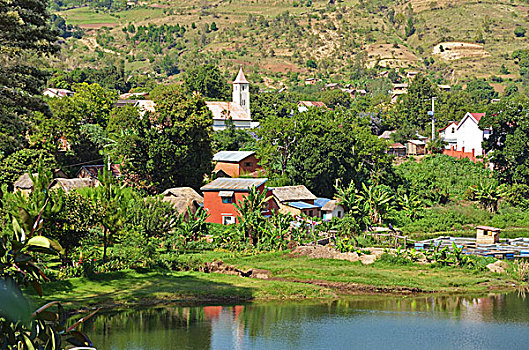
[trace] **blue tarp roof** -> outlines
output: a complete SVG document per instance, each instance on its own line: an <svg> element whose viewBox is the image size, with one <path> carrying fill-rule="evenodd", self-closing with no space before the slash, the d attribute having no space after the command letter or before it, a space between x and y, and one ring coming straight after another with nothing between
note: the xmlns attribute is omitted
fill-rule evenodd
<svg viewBox="0 0 529 350"><path fill-rule="evenodd" d="M318 198L314 201L314 205L321 208L322 207L330 201L330 199L326 198Z"/></svg>
<svg viewBox="0 0 529 350"><path fill-rule="evenodd" d="M318 206L307 203L305 202L300 201L296 202L289 202L288 205L294 208L299 209L312 209L319 208Z"/></svg>

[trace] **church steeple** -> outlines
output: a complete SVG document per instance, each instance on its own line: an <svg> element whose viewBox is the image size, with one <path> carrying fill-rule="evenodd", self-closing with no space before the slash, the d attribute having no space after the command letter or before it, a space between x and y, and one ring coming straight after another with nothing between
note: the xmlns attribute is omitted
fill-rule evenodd
<svg viewBox="0 0 529 350"><path fill-rule="evenodd" d="M249 83L247 80L241 67L235 81L233 81L233 99L232 97L233 103L239 104L247 113L250 117L250 102Z"/></svg>

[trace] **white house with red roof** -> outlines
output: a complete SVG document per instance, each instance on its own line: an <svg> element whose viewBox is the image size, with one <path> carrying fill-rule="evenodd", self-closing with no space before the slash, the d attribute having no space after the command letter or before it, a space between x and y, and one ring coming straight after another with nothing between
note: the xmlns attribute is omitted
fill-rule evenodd
<svg viewBox="0 0 529 350"><path fill-rule="evenodd" d="M464 152L473 152L475 156L480 156L484 154L483 152L482 143L485 139L489 137L491 133L491 129L480 129L479 122L485 115L485 113L467 113L459 123L457 129L457 150Z"/></svg>
<svg viewBox="0 0 529 350"><path fill-rule="evenodd" d="M451 122L448 126L440 130L439 134L442 139L449 143L449 148L443 153L453 156L475 160L475 157L485 155L482 146L483 141L489 137L492 131L488 128L482 129L479 126L479 122L485 115L485 113L467 113L459 123L455 122Z"/></svg>
<svg viewBox="0 0 529 350"><path fill-rule="evenodd" d="M440 138L446 142L447 142L447 148L457 147L457 130L459 123L459 122L454 121L450 121L448 125L438 131L439 133L439 138Z"/></svg>
<svg viewBox="0 0 529 350"><path fill-rule="evenodd" d="M251 119L250 106L250 97L249 84L241 68L236 78L232 83L233 87L232 102L212 101L206 101L207 106L213 114L213 130L221 130L225 129L227 120L231 119L236 128L250 128L255 126Z"/></svg>

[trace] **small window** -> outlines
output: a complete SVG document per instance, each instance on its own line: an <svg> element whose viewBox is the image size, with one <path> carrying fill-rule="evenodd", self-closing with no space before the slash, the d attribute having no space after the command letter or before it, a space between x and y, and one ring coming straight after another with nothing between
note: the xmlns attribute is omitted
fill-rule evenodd
<svg viewBox="0 0 529 350"><path fill-rule="evenodd" d="M451 132L451 133L455 133L455 127L452 127Z"/></svg>
<svg viewBox="0 0 529 350"><path fill-rule="evenodd" d="M337 213L338 218L341 218L342 217L342 213L343 212L339 211Z"/></svg>
<svg viewBox="0 0 529 350"><path fill-rule="evenodd" d="M241 101L241 105L244 106L245 105L245 101L243 98Z"/></svg>
<svg viewBox="0 0 529 350"><path fill-rule="evenodd" d="M229 204L233 203L232 197L222 197L222 203L225 204Z"/></svg>
<svg viewBox="0 0 529 350"><path fill-rule="evenodd" d="M245 164L243 164L247 167L251 167L252 166L252 162L245 162Z"/></svg>
<svg viewBox="0 0 529 350"><path fill-rule="evenodd" d="M313 212L311 209L309 212L309 216L313 217L311 216L313 216Z"/></svg>
<svg viewBox="0 0 529 350"><path fill-rule="evenodd" d="M222 222L224 225L228 225L235 224L235 217L231 216L223 216L222 218Z"/></svg>
<svg viewBox="0 0 529 350"><path fill-rule="evenodd" d="M246 90L245 89L245 87L243 84L241 87L242 91Z"/></svg>

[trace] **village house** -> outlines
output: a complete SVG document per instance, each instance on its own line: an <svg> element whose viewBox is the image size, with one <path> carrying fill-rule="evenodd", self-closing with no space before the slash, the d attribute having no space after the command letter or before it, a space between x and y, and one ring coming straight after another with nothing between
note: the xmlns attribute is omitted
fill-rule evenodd
<svg viewBox="0 0 529 350"><path fill-rule="evenodd" d="M244 199L248 194L249 190L254 186L259 192L268 191L265 186L267 178L219 178L200 188L204 195L204 208L209 215L206 221L210 223L215 223L227 225L238 223L238 213L234 203L238 203ZM271 215L270 203L267 208L263 208L263 215Z"/></svg>
<svg viewBox="0 0 529 350"><path fill-rule="evenodd" d="M447 144L446 149L450 149L457 146L457 133L456 135L458 125L459 123L455 121L451 121L448 125L441 129L439 129L438 134L439 138L446 142Z"/></svg>
<svg viewBox="0 0 529 350"><path fill-rule="evenodd" d="M118 108L125 107L123 106L130 105L137 108L138 108L139 111L141 116L144 116L146 112L153 113L156 111L155 104L156 103L152 100L136 100L124 99L120 99L115 102L115 106Z"/></svg>
<svg viewBox="0 0 529 350"><path fill-rule="evenodd" d="M408 140L406 143L406 154L409 155L422 155L426 154L426 145L425 141L421 140Z"/></svg>
<svg viewBox="0 0 529 350"><path fill-rule="evenodd" d="M403 95L408 93L408 84L406 83L396 83L398 84L393 84L393 89L389 92L391 96L391 103L396 103L399 96Z"/></svg>
<svg viewBox="0 0 529 350"><path fill-rule="evenodd" d="M314 203L317 197L313 194L303 185L298 185L296 186L287 186L270 188L271 193L274 204L273 208L277 208L279 212L286 214L290 214L295 216L303 214L312 217L320 217L320 207Z"/></svg>
<svg viewBox="0 0 529 350"><path fill-rule="evenodd" d="M61 178L57 178L52 181L50 188L52 190L61 189L67 193L73 190L89 187L95 187L99 186L99 182L97 179L87 178L75 178L71 179Z"/></svg>
<svg viewBox="0 0 529 350"><path fill-rule="evenodd" d="M483 141L489 137L492 132L492 130L488 128L481 129L479 126L479 122L485 115L485 113L466 113L460 122L450 122L448 126L440 130L439 134L442 139L450 144L442 153L459 158L468 158L476 162L478 156L483 156L484 152L482 146Z"/></svg>
<svg viewBox="0 0 529 350"><path fill-rule="evenodd" d="M298 104L298 112L300 113L305 112L309 110L309 108L315 108L313 107L319 108L328 109L328 108L325 103L318 101L300 101Z"/></svg>
<svg viewBox="0 0 529 350"><path fill-rule="evenodd" d="M176 188L172 188L165 190L162 194L162 201L170 203L180 215L182 215L185 220L189 220L189 211L194 215L199 209L199 208L203 207L204 201L203 197L198 194L195 190L189 187L180 187Z"/></svg>
<svg viewBox="0 0 529 350"><path fill-rule="evenodd" d="M76 176L78 178L98 179L99 175L103 173L103 168L108 165L86 165L81 167ZM121 175L121 171L119 165L111 164L110 167L110 172L114 178L119 178Z"/></svg>
<svg viewBox="0 0 529 350"><path fill-rule="evenodd" d="M341 91L342 91L349 94L351 98L361 97L366 95L367 93L367 91L363 89L346 88L342 88Z"/></svg>
<svg viewBox="0 0 529 350"><path fill-rule="evenodd" d="M336 89L341 88L341 87L340 83L328 83L326 84L325 85L325 89L329 90L333 90Z"/></svg>
<svg viewBox="0 0 529 350"><path fill-rule="evenodd" d="M236 128L248 129L259 125L252 122L250 108L250 93L249 84L241 68L236 78L232 83L233 87L232 98L232 102L210 101L206 101L207 106L213 114L213 127L214 131L226 129L226 120L231 119Z"/></svg>
<svg viewBox="0 0 529 350"><path fill-rule="evenodd" d="M220 151L213 156L213 161L216 162L214 170L216 177L238 177L245 175L255 174L259 170L263 168L258 165L259 160L253 151Z"/></svg>
<svg viewBox="0 0 529 350"><path fill-rule="evenodd" d="M13 185L14 192L22 192L23 194L27 194L31 193L34 189L34 185L33 181L28 173L24 173L26 174L21 175ZM53 178L67 178L67 175L63 171L59 169L55 169L53 172ZM32 177L35 179L40 175L37 173L32 173Z"/></svg>
<svg viewBox="0 0 529 350"><path fill-rule="evenodd" d="M390 146L389 147L387 152L390 156L391 155L398 157L406 157L407 153L407 151L406 146L400 143L392 143L388 145Z"/></svg>
<svg viewBox="0 0 529 350"><path fill-rule="evenodd" d="M333 218L342 218L345 212L345 208L339 204L337 200L325 198L318 198L314 201L314 205L319 206L321 214L321 218L325 221L329 221Z"/></svg>
<svg viewBox="0 0 529 350"><path fill-rule="evenodd" d="M313 77L305 79L305 85L315 85L316 83L321 82L321 79L316 78Z"/></svg>
<svg viewBox="0 0 529 350"><path fill-rule="evenodd" d="M43 91L43 95L49 97L61 98L64 97L70 97L76 94L72 91L66 89L48 88L47 88Z"/></svg>

